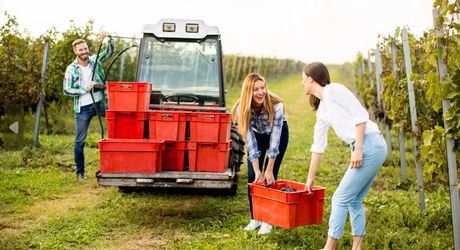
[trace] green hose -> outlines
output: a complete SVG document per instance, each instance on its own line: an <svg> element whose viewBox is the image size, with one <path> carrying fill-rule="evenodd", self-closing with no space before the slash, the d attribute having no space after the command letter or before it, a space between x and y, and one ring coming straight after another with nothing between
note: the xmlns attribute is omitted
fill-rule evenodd
<svg viewBox="0 0 460 250"><path fill-rule="evenodd" d="M104 130L102 122L101 116L97 107L96 104L93 93L94 91L94 85L90 93L92 100L93 107L98 117L99 122L101 131L101 139L105 138L104 137ZM95 62L92 74L91 81L94 81L94 77L99 57L99 54L103 43L104 37L102 37L101 42L99 46ZM104 102L104 100L100 100L103 102Z"/></svg>

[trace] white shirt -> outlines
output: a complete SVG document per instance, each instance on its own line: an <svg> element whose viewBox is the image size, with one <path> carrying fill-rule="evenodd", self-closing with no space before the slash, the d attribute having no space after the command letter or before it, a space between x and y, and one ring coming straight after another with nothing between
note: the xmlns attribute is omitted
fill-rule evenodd
<svg viewBox="0 0 460 250"><path fill-rule="evenodd" d="M84 87L86 88L86 84L87 85L91 82L92 74L92 69L88 66L85 67L81 66L80 67L82 72L82 76L83 80L82 81L85 85ZM93 101L91 97L91 95L89 92L81 95L79 100L80 102L80 106L83 106L88 105L93 103ZM97 92L93 95L95 99L95 102L99 101L101 98L99 93Z"/></svg>
<svg viewBox="0 0 460 250"><path fill-rule="evenodd" d="M366 123L365 134L375 132L379 132L378 126L373 122L369 120L369 115L366 109L361 104L351 91L341 84L335 83L330 83L324 87L322 99L316 112L316 122L314 128L314 141L311 147L311 152L322 153L325 151L327 144L327 136L329 127L332 127L338 137L348 144L350 144L355 141L356 135L356 125L364 122Z"/></svg>

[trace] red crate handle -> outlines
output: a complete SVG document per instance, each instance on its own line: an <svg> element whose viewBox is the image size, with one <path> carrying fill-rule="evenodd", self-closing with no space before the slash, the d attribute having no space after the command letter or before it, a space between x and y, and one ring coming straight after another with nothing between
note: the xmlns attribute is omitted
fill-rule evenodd
<svg viewBox="0 0 460 250"><path fill-rule="evenodd" d="M133 85L131 84L120 84L120 88L125 89L132 89L133 87Z"/></svg>
<svg viewBox="0 0 460 250"><path fill-rule="evenodd" d="M260 182L255 182L254 184L262 186L268 188L272 188L274 185L276 188L277 184L275 179L274 183L270 184L271 185L267 184L267 183L266 181Z"/></svg>
<svg viewBox="0 0 460 250"><path fill-rule="evenodd" d="M253 184L258 185L263 187L268 188L279 190L281 191L279 187L278 188L279 181L278 183L276 179L273 184L268 185L266 181L253 183ZM304 189L298 189L294 190L298 193L300 193L306 195L306 196L313 195L315 190L314 187L311 194L308 194L306 191L306 184ZM324 201L324 198L323 199Z"/></svg>

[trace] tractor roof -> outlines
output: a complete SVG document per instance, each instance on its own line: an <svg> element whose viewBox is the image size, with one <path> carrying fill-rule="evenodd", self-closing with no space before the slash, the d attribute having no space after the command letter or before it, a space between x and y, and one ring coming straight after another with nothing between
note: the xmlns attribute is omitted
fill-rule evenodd
<svg viewBox="0 0 460 250"><path fill-rule="evenodd" d="M161 19L158 23L154 24L148 24L144 25L142 33L147 34L152 34L159 38L177 38L202 39L209 35L216 35L220 36L220 32L218 28L214 26L208 26L201 20L179 19Z"/></svg>

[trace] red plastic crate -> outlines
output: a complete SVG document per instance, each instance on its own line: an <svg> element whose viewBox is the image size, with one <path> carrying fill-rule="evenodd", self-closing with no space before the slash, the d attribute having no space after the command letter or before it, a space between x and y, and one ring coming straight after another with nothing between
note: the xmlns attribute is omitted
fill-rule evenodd
<svg viewBox="0 0 460 250"><path fill-rule="evenodd" d="M325 188L317 186L313 188L313 194L309 195L304 190L306 184L285 180L277 180L275 185L267 188L260 184L249 183L252 199L254 219L262 221L270 224L289 229L308 224L321 224L323 215L324 197ZM282 192L280 188L288 186L296 190L295 192Z"/></svg>
<svg viewBox="0 0 460 250"><path fill-rule="evenodd" d="M165 144L165 148L163 152L163 157L162 170L177 171L184 171L184 166L185 150L187 149L187 145L185 141L166 141Z"/></svg>
<svg viewBox="0 0 460 250"><path fill-rule="evenodd" d="M190 113L190 140L200 142L225 142L230 140L230 134L232 119L231 113L222 113L200 112Z"/></svg>
<svg viewBox="0 0 460 250"><path fill-rule="evenodd" d="M145 123L147 116L147 112L128 112L110 111L106 111L106 115L108 132L108 138L119 139L144 139L144 134Z"/></svg>
<svg viewBox="0 0 460 250"><path fill-rule="evenodd" d="M149 137L152 139L159 139L171 141L185 141L186 129L186 122L190 113L191 112L177 111L171 111L155 110L148 113L149 127Z"/></svg>
<svg viewBox="0 0 460 250"><path fill-rule="evenodd" d="M136 139L101 139L98 144L100 157L100 169L101 173L156 173L161 171L162 159L162 155L164 148L164 140Z"/></svg>
<svg viewBox="0 0 460 250"><path fill-rule="evenodd" d="M152 87L152 83L140 82L107 82L107 85L109 110L114 111L148 111L149 108L150 94Z"/></svg>
<svg viewBox="0 0 460 250"><path fill-rule="evenodd" d="M206 172L224 172L228 167L228 165L231 147L231 141L223 142L194 142L188 141L189 171Z"/></svg>

